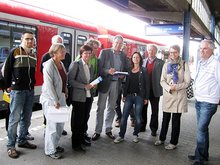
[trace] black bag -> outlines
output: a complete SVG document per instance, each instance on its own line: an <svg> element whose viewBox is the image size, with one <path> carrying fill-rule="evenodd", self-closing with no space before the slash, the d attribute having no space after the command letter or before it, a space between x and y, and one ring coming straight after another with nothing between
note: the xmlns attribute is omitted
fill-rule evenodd
<svg viewBox="0 0 220 165"><path fill-rule="evenodd" d="M193 84L194 80L191 78L189 86L186 88L187 96L188 99L192 99L190 98L194 97L193 88Z"/></svg>
<svg viewBox="0 0 220 165"><path fill-rule="evenodd" d="M68 97L66 98L66 102L67 106L70 106L72 101L73 89L73 88L68 82L67 86L68 92ZM77 63L78 65L76 74L75 79L75 81L77 77L79 72L79 63L77 60Z"/></svg>
<svg viewBox="0 0 220 165"><path fill-rule="evenodd" d="M73 87L71 85L67 85L68 92L68 96L66 100L67 107L68 106L70 106L72 101Z"/></svg>

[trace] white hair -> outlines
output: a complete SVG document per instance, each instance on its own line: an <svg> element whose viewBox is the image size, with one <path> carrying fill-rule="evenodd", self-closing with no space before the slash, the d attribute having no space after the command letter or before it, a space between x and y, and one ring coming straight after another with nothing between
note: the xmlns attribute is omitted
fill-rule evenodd
<svg viewBox="0 0 220 165"><path fill-rule="evenodd" d="M51 42L52 44L56 44L59 38L60 39L62 40L62 45L63 43L63 39L60 35L56 35L52 37Z"/></svg>

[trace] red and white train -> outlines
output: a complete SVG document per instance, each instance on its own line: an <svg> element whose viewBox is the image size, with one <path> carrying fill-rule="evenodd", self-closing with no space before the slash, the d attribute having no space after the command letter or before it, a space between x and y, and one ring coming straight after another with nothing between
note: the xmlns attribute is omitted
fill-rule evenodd
<svg viewBox="0 0 220 165"><path fill-rule="evenodd" d="M26 30L30 30L34 32L37 40L37 44L38 60L36 72L36 80L37 80L35 88L36 102L38 102L38 97L41 92L41 87L43 80L42 75L39 68L41 59L43 54L48 51L51 44L51 39L53 35L60 34L64 39L64 43L67 50L72 56L73 61L78 54L79 48L91 37L99 39L101 43L103 48L111 47L112 42L112 38L117 34L121 34L123 36L128 47L128 57L135 51L139 51L145 53L147 44L152 44L162 45L162 44L153 42L145 39L136 37L128 34L121 33L108 29L98 26L92 25L88 23L75 19L65 16L54 13L49 11L36 8L32 6L13 1L4 1L0 3L0 62L3 62L9 53L10 49L20 44L21 33ZM2 101L2 93L0 93L0 110L5 109L7 105Z"/></svg>

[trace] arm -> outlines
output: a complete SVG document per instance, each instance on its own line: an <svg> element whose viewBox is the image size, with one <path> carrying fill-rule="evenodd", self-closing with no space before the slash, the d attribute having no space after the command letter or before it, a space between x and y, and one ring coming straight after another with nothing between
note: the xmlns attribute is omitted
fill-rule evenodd
<svg viewBox="0 0 220 165"><path fill-rule="evenodd" d="M6 59L4 71L4 77L5 85L6 89L10 87L11 87L12 82L13 66L15 59L13 54L14 54L15 49L13 49L10 53L7 59Z"/></svg>
<svg viewBox="0 0 220 165"><path fill-rule="evenodd" d="M169 93L170 93L171 89L171 87L167 82L167 63L163 65L162 73L160 83L163 89Z"/></svg>
<svg viewBox="0 0 220 165"><path fill-rule="evenodd" d="M69 85L70 85L75 88L79 88L84 89L86 84L85 84L81 82L77 81L77 78L80 73L78 72L80 72L79 67L79 62L75 61L76 62L72 62L69 68L68 77L68 81Z"/></svg>

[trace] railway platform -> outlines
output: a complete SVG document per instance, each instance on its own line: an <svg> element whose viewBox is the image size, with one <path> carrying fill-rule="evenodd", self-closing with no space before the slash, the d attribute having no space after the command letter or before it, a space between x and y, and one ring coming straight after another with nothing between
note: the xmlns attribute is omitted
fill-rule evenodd
<svg viewBox="0 0 220 165"><path fill-rule="evenodd" d="M139 134L139 143L133 143L132 133L133 129L130 125L130 120L128 120L128 126L124 141L119 144L114 144L112 140L107 137L103 131L100 139L92 143L91 147L87 147L87 151L84 153L80 153L72 150L71 145L71 132L69 123L65 123L65 129L68 133L68 135L61 137L60 146L64 147L65 151L63 154L64 158L57 160L52 159L44 155L44 131L42 110L33 112L32 121L29 131L35 139L31 142L38 146L37 150L32 150L17 148L21 153L20 157L17 159L13 159L9 158L6 151L7 135L5 128L5 123L4 119L0 120L0 164L3 165L56 165L119 165L189 165L192 163L187 158L188 155L194 153L196 141L196 115L194 105L194 100L189 100L188 107L189 112L182 115L181 126L181 131L178 145L176 149L169 151L164 149L164 146L154 146L155 137L152 138L149 126L145 132ZM217 112L214 116L210 125L209 132L210 130L210 160L205 164L210 165L219 165L220 163L220 105ZM95 124L95 113L97 101L95 100L90 114L89 127L88 133L91 137L94 132ZM118 136L119 128L113 127L113 135ZM159 129L160 131L162 117L162 113L160 110L159 119ZM170 139L170 128L169 130L166 143L168 143ZM150 118L150 108L148 111L148 115Z"/></svg>

